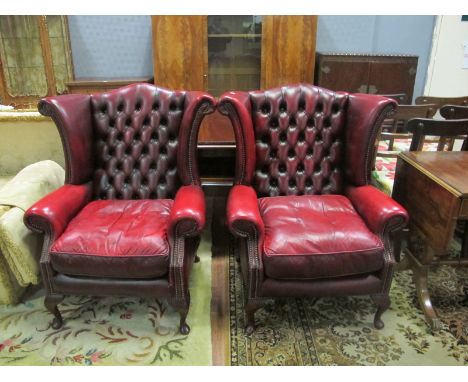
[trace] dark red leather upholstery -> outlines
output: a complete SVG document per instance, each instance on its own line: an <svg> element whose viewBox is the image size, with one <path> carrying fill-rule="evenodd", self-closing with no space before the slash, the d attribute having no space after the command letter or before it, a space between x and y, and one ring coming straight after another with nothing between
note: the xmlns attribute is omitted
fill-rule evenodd
<svg viewBox="0 0 468 382"><path fill-rule="evenodd" d="M384 247L381 239L371 232L346 197L339 195L331 195L315 196L308 196L272 197L262 198L258 201L260 212L265 228L263 247L263 260L266 276L278 279L309 279L346 276L377 271L382 268Z"/></svg>
<svg viewBox="0 0 468 382"><path fill-rule="evenodd" d="M93 143L94 145L92 120L90 96L81 94L71 94L58 97L48 97L41 100L37 106L41 114L52 117L57 126L61 138L65 156L66 172L65 184L80 184L90 181L94 170Z"/></svg>
<svg viewBox="0 0 468 382"><path fill-rule="evenodd" d="M348 184L359 186L369 184L372 167L374 160L376 147L374 143L376 140L383 120L393 113L397 104L394 100L384 97L366 94L350 94L347 111L346 136L346 162L345 171Z"/></svg>
<svg viewBox="0 0 468 382"><path fill-rule="evenodd" d="M91 187L89 184L79 185L73 185L67 184L47 195L32 206L25 212L24 219L26 225L39 232L47 232L53 238L59 237L65 229L69 222L91 199Z"/></svg>
<svg viewBox="0 0 468 382"><path fill-rule="evenodd" d="M408 221L408 215L405 209L393 199L384 193L372 186L363 186L359 187L348 187L346 193L356 209L371 230L378 235L383 235L385 230L392 230L393 226L397 226L406 225Z"/></svg>
<svg viewBox="0 0 468 382"><path fill-rule="evenodd" d="M145 83L137 83L101 94L85 95L69 95L44 98L39 102L39 111L44 115L52 117L61 135L66 161L66 185L44 198L26 212L25 223L30 228L45 235L40 265L46 291L45 306L55 316L53 327L57 330L62 324L62 318L57 307L66 293L86 294L92 291L93 295L117 294L168 297L170 303L180 314L180 332L188 335L189 329L185 321L190 304L189 275L199 241L199 234L205 223L205 201L198 174L196 159L197 135L204 116L214 111L215 99L205 92L173 91Z"/></svg>
<svg viewBox="0 0 468 382"><path fill-rule="evenodd" d="M171 212L168 232L175 234L175 230L179 222L186 222L186 226L178 229L180 234L189 235L194 235L200 233L204 227L206 219L206 207L204 195L201 187L193 185L181 187L177 192Z"/></svg>
<svg viewBox="0 0 468 382"><path fill-rule="evenodd" d="M95 196L101 199L128 199L173 198L179 185L176 162L177 157L178 134L183 114L184 104L184 93L159 89L151 86L143 85L124 89L117 92L110 92L91 96L92 111L96 137L95 143L96 161L96 168L94 172Z"/></svg>
<svg viewBox="0 0 468 382"><path fill-rule="evenodd" d="M247 329L251 332L254 327L254 313L266 297L370 294L379 307L374 318L374 326L382 328L381 314L389 307L389 292L395 262L390 234L404 227L409 217L401 206L369 185L376 140L381 124L396 108L396 102L387 98L373 95L336 92L306 84L295 84L267 90L247 92L229 92L221 96L218 105L219 110L230 118L235 132L237 149L235 185L229 195L227 205L227 219L230 230L238 239L238 250L245 288Z"/></svg>
<svg viewBox="0 0 468 382"><path fill-rule="evenodd" d="M344 130L348 95L306 85L301 86L251 92L252 116L256 142L256 160L254 184L259 196L318 194L340 193L343 189L343 176L342 165L344 146Z"/></svg>
<svg viewBox="0 0 468 382"><path fill-rule="evenodd" d="M130 278L141 278L160 277L167 273L169 264L169 254L170 250L167 234L170 213L173 200L161 199L163 200L94 201L85 206L77 216L70 221L65 231L53 244L50 251L51 259L54 269L64 274L90 276Z"/></svg>

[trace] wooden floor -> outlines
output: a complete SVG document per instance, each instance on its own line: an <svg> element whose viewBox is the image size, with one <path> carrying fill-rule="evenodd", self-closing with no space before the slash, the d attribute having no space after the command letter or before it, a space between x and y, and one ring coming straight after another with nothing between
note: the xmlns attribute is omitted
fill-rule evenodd
<svg viewBox="0 0 468 382"><path fill-rule="evenodd" d="M211 314L213 365L230 365L230 337L229 314L229 235L225 223L225 219L222 213L225 209L225 198L221 197L213 197L210 201L212 214L209 220L211 223L207 229L211 229L212 245L212 291Z"/></svg>

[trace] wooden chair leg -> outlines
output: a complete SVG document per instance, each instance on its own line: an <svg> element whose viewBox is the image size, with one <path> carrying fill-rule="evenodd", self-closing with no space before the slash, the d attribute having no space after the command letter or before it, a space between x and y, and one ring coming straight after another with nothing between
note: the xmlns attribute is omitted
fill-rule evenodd
<svg viewBox="0 0 468 382"><path fill-rule="evenodd" d="M180 320L179 329L180 334L187 335L190 333L190 328L186 321L187 316L189 311L190 303L190 293L187 293L187 295L186 299L182 300L171 299L169 300L169 304L178 312L180 316Z"/></svg>
<svg viewBox="0 0 468 382"><path fill-rule="evenodd" d="M245 305L246 324L245 331L246 335L250 335L254 332L256 328L255 321L255 312L263 306L264 305L263 301L248 299Z"/></svg>
<svg viewBox="0 0 468 382"><path fill-rule="evenodd" d="M61 314L57 306L57 305L63 301L64 297L63 295L57 294L48 294L45 298L44 303L45 307L54 315L54 318L52 322L52 328L57 330L61 328L63 324L63 319Z"/></svg>
<svg viewBox="0 0 468 382"><path fill-rule="evenodd" d="M381 318L382 314L389 308L390 304L390 298L388 294L380 294L378 295L372 295L371 297L374 302L378 307L376 314L375 312L374 321L374 326L376 329L380 329L384 328L384 324Z"/></svg>

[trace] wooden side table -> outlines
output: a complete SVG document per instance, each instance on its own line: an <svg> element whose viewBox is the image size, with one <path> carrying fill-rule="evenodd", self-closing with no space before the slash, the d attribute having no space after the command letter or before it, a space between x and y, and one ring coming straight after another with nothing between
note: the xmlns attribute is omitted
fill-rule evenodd
<svg viewBox="0 0 468 382"><path fill-rule="evenodd" d="M405 258L406 265L412 269L418 299L427 321L433 330L440 330L440 321L432 305L430 294L428 288L428 273L431 266L437 264L441 264L457 266L468 266L468 258L461 255L459 259L447 259L447 254L455 229L457 220L468 220L468 152L402 152L398 157L394 187L392 196L407 209L410 217L409 230L409 240ZM462 254L467 252L466 248L462 248Z"/></svg>

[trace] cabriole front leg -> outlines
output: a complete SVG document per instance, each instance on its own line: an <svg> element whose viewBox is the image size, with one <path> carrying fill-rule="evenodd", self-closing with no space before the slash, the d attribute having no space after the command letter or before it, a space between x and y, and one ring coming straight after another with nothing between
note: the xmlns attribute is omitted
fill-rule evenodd
<svg viewBox="0 0 468 382"><path fill-rule="evenodd" d="M186 321L187 316L189 311L190 303L190 294L191 293L187 292L185 299L170 299L169 304L179 313L180 317L180 321L179 330L180 334L184 335L188 335L190 332L190 328Z"/></svg>
<svg viewBox="0 0 468 382"><path fill-rule="evenodd" d="M63 295L59 294L48 294L45 298L44 304L47 309L54 315L54 318L52 322L52 328L57 330L61 328L63 324L63 319L61 314L57 306L57 305L63 301L64 297Z"/></svg>
<svg viewBox="0 0 468 382"><path fill-rule="evenodd" d="M371 297L374 302L378 307L376 314L375 312L374 321L374 327L379 330L384 328L384 323L381 318L382 314L390 307L390 298L388 294L380 294L378 295L372 295Z"/></svg>

